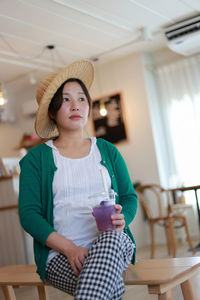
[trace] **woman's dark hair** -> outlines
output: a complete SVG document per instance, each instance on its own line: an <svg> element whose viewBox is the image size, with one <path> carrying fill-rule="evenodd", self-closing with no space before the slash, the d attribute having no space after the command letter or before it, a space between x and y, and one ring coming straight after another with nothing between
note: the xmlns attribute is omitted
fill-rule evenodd
<svg viewBox="0 0 200 300"><path fill-rule="evenodd" d="M92 104L91 98L87 89L85 85L80 79L75 78L71 78L67 80L58 88L58 89L54 95L49 105L48 112L49 116L51 119L55 118L56 115L58 110L59 110L63 102L63 89L65 84L69 82L77 82L81 87L88 101L89 107L89 113L91 108L91 102Z"/></svg>

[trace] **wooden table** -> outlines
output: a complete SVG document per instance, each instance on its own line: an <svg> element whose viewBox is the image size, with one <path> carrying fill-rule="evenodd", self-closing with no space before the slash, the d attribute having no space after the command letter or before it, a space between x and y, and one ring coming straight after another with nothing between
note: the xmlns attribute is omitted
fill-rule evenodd
<svg viewBox="0 0 200 300"><path fill-rule="evenodd" d="M186 257L182 258L156 259L142 260L138 261L135 266L130 266L124 275L125 285L147 285L149 294L154 294L158 295L158 300L172 300L172 288L181 285L182 293L185 300L197 300L192 280L192 277L194 277L200 269L200 257Z"/></svg>

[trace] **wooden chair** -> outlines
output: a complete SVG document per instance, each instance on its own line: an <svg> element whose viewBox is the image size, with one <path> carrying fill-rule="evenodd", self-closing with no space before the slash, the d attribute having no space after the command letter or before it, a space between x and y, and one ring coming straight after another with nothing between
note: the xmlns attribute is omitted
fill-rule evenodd
<svg viewBox="0 0 200 300"><path fill-rule="evenodd" d="M149 222L150 227L151 243L151 258L154 258L155 250L155 238L154 227L156 224L164 227L165 232L166 236L168 250L168 254L172 253L173 257L176 257L176 242L174 229L185 228L187 239L189 246L193 253L195 253L195 250L193 246L187 222L186 216L182 214L173 214L171 205L169 192L160 186L156 184L151 184L147 185L141 185L136 188L136 191L138 195L139 200L142 205L145 214ZM145 198L144 193L147 197L147 191L150 200L151 197L151 201L154 201L154 207L153 211L157 211L156 215L153 215L149 205ZM163 213L164 209L164 200L166 201L165 206L166 214Z"/></svg>
<svg viewBox="0 0 200 300"><path fill-rule="evenodd" d="M123 274L125 285L144 285L148 287L148 293L156 295L158 300L172 300L172 289L180 284L184 300L197 300L192 278L196 275L200 267L200 257L185 257L183 258L155 259L150 259L137 261L135 266L131 265L129 267ZM48 296L46 290L49 282L42 283L36 271L36 265L10 265L12 266L0 267L0 285L4 293L5 300L16 300L15 289L16 286L20 287L27 286L35 286L38 290L38 300L48 300Z"/></svg>

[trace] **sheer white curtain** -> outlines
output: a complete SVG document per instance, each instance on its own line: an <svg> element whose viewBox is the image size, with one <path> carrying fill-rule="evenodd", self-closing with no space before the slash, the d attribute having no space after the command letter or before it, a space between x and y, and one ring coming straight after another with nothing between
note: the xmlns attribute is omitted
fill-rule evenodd
<svg viewBox="0 0 200 300"><path fill-rule="evenodd" d="M182 184L186 186L200 184L200 55L194 57L184 58L172 63L156 67L156 74L159 92L160 94L159 104L162 122L163 130L165 137L166 152L167 156L165 157L169 172L169 186Z"/></svg>

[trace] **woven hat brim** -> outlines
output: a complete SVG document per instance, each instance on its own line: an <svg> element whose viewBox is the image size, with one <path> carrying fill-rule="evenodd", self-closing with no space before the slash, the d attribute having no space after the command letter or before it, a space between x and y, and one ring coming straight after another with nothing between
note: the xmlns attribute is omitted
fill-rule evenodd
<svg viewBox="0 0 200 300"><path fill-rule="evenodd" d="M71 64L65 68L54 74L46 79L45 83L45 78L42 84L47 86L41 99L39 105L36 116L35 125L35 130L38 135L42 138L50 138L57 137L59 134L56 124L49 118L48 114L48 110L51 100L58 89L65 81L71 78L76 78L81 80L85 85L88 90L89 90L93 81L94 75L94 68L91 62L87 60L80 60L82 61L77 61ZM51 76L51 81L49 84L48 79Z"/></svg>

